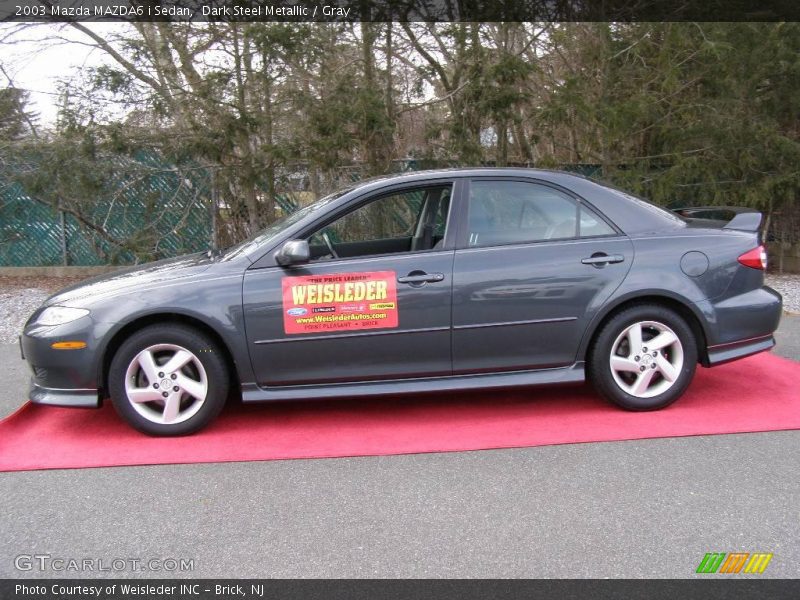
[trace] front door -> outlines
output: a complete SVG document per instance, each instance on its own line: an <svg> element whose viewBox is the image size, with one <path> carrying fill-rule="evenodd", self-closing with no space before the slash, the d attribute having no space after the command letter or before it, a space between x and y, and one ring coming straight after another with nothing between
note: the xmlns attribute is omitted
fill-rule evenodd
<svg viewBox="0 0 800 600"><path fill-rule="evenodd" d="M467 200L466 228L455 257L453 311L453 365L455 373L531 369L566 366L574 362L580 340L592 314L622 282L632 263L633 253L632 243L584 202L556 188L531 181L476 179L471 182Z"/></svg>
<svg viewBox="0 0 800 600"><path fill-rule="evenodd" d="M450 342L452 273L454 252L445 242L452 182L423 187L405 188L373 197L303 235L312 249L312 260L306 265L288 268L276 266L250 270L245 274L243 295L247 336L252 362L259 386L271 386L360 381L450 374L452 368Z"/></svg>

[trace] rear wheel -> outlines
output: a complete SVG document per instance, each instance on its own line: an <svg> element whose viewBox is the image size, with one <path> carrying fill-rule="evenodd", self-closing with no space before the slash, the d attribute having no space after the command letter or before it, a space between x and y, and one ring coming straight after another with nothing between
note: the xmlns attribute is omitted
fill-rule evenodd
<svg viewBox="0 0 800 600"><path fill-rule="evenodd" d="M216 344L205 335L187 326L170 324L149 326L135 333L123 343L113 358L109 373L109 386L112 403L120 416L136 429L150 435L163 436L183 435L195 432L205 426L219 414L227 397L229 377L223 356Z"/></svg>
<svg viewBox="0 0 800 600"><path fill-rule="evenodd" d="M693 378L697 361L697 344L692 330L683 317L664 306L647 304L633 306L622 311L610 319L597 335L591 351L588 367L590 379L603 397L626 409L642 411L662 408L677 400L683 393Z"/></svg>

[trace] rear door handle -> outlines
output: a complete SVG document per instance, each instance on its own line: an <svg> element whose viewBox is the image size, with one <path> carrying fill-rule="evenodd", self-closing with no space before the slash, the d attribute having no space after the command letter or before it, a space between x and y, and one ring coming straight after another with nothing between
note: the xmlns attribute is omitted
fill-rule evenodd
<svg viewBox="0 0 800 600"><path fill-rule="evenodd" d="M624 261L624 256L616 254L614 255L608 255L604 253L595 253L590 257L584 258L580 261L584 264L597 265L619 263Z"/></svg>
<svg viewBox="0 0 800 600"><path fill-rule="evenodd" d="M398 284L399 283L409 284L418 286L427 283L439 282L444 280L444 274L440 273L433 273L429 274L421 271L413 271L405 276L397 277Z"/></svg>

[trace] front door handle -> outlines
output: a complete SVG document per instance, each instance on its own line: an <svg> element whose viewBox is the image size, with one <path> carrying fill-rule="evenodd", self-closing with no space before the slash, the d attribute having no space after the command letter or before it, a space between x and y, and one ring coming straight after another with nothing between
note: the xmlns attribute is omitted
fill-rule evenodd
<svg viewBox="0 0 800 600"><path fill-rule="evenodd" d="M614 255L608 255L604 253L595 253L590 257L584 258L580 261L584 264L599 266L606 264L620 263L624 261L624 256L616 254Z"/></svg>
<svg viewBox="0 0 800 600"><path fill-rule="evenodd" d="M429 274L422 271L413 271L405 276L401 276L397 278L397 283L409 284L415 286L420 286L429 283L439 282L444 280L444 273L433 273Z"/></svg>

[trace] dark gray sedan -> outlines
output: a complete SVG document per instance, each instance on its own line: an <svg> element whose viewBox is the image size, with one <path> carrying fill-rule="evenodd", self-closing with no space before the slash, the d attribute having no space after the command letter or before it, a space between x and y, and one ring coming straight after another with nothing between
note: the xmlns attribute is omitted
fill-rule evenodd
<svg viewBox="0 0 800 600"><path fill-rule="evenodd" d="M49 298L29 319L20 342L33 372L30 397L34 403L95 408L109 396L119 414L134 427L151 435L186 435L210 423L230 397L240 396L244 402L344 397L582 382L588 375L601 395L628 410L652 410L671 404L688 388L697 364L710 367L772 348L782 306L781 296L763 284L767 256L759 238L760 213L738 212L729 222L683 218L626 193L571 174L536 170L477 169L426 172L369 181L322 199L286 217L237 247L133 267L68 288Z"/></svg>

